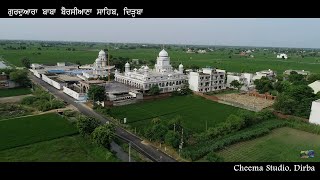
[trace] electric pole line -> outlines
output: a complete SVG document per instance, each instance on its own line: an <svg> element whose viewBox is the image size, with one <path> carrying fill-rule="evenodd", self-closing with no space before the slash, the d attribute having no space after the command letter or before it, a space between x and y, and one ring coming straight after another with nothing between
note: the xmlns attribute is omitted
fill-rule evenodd
<svg viewBox="0 0 320 180"><path fill-rule="evenodd" d="M129 162L131 162L131 142L129 142Z"/></svg>

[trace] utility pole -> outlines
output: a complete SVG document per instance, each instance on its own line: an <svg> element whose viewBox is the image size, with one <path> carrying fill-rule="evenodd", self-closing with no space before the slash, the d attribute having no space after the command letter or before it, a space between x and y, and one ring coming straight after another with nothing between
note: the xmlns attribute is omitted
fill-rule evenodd
<svg viewBox="0 0 320 180"><path fill-rule="evenodd" d="M131 162L131 142L129 142L129 162Z"/></svg>
<svg viewBox="0 0 320 180"><path fill-rule="evenodd" d="M109 53L110 55L109 49L111 48L108 48L108 56L107 60L108 64L107 67L108 65L108 83L110 80L110 74L111 76L110 71L110 66L109 61L110 57Z"/></svg>

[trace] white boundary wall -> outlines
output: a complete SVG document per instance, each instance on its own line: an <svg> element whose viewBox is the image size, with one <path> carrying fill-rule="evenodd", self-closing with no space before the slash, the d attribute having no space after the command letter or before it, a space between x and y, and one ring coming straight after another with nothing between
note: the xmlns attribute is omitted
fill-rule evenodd
<svg viewBox="0 0 320 180"><path fill-rule="evenodd" d="M63 92L68 95L79 101L83 101L87 99L85 94L83 93L78 93L69 88L68 88L65 86L63 86Z"/></svg>
<svg viewBox="0 0 320 180"><path fill-rule="evenodd" d="M318 101L313 101L312 104L311 111L310 115L309 122L312 123L319 125L320 125L320 100L316 100Z"/></svg>
<svg viewBox="0 0 320 180"><path fill-rule="evenodd" d="M29 69L29 71L31 71L36 77L41 78L41 77L37 70Z"/></svg>
<svg viewBox="0 0 320 180"><path fill-rule="evenodd" d="M61 87L61 84L51 79L45 75L43 73L42 78L42 80L46 82L51 85L57 89L59 89L60 91Z"/></svg>

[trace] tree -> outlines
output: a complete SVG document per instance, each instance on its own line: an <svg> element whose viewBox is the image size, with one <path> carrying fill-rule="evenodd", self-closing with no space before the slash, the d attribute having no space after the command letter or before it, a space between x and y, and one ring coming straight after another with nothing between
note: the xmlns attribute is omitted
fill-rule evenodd
<svg viewBox="0 0 320 180"><path fill-rule="evenodd" d="M302 117L308 117L310 113L310 110L312 102L313 101L317 99L317 96L313 93L313 89L306 85L292 85L286 90L278 96L275 102L274 107L275 109L280 111L286 114L294 115Z"/></svg>
<svg viewBox="0 0 320 180"><path fill-rule="evenodd" d="M177 148L179 147L180 142L180 138L178 133L170 130L170 132L169 130L165 136L165 143L172 146L172 147Z"/></svg>
<svg viewBox="0 0 320 180"><path fill-rule="evenodd" d="M154 95L158 95L160 93L160 89L158 85L152 85L150 89L149 90L149 94Z"/></svg>
<svg viewBox="0 0 320 180"><path fill-rule="evenodd" d="M30 79L28 77L28 72L25 70L16 70L14 71L9 74L10 80L15 82L19 84L20 86L25 87L30 87L31 83Z"/></svg>
<svg viewBox="0 0 320 180"><path fill-rule="evenodd" d="M274 89L280 93L285 92L283 91L289 90L287 89L291 86L290 82L286 81L279 81L274 84Z"/></svg>
<svg viewBox="0 0 320 180"><path fill-rule="evenodd" d="M27 68L29 69L31 64L30 61L30 59L26 57L23 57L21 60L22 65Z"/></svg>
<svg viewBox="0 0 320 180"><path fill-rule="evenodd" d="M296 71L292 71L290 75L288 77L288 81L293 83L298 84L303 83L301 82L305 81L304 76L302 74L292 73Z"/></svg>
<svg viewBox="0 0 320 180"><path fill-rule="evenodd" d="M105 88L102 86L101 86L94 85L90 87L88 93L88 98L94 101L94 102L97 101L101 101L105 100Z"/></svg>
<svg viewBox="0 0 320 180"><path fill-rule="evenodd" d="M273 89L272 83L271 79L270 81L267 77L263 77L260 79L256 79L254 82L254 84L256 85L256 89L260 92L258 93L265 93Z"/></svg>
<svg viewBox="0 0 320 180"><path fill-rule="evenodd" d="M98 127L93 130L92 135L93 141L99 145L107 148L110 149L110 145L113 140L115 136L115 127L111 124L105 124L103 125Z"/></svg>
<svg viewBox="0 0 320 180"><path fill-rule="evenodd" d="M320 80L320 74L312 74L308 76L307 79L309 83L312 83L318 80Z"/></svg>
<svg viewBox="0 0 320 180"><path fill-rule="evenodd" d="M244 84L242 84L237 80L233 80L230 84L231 86L237 88L239 91L240 89L243 85Z"/></svg>
<svg viewBox="0 0 320 180"><path fill-rule="evenodd" d="M96 119L92 117L80 117L77 121L76 125L80 134L83 136L88 135L90 135L95 129L96 128L100 125L100 122Z"/></svg>

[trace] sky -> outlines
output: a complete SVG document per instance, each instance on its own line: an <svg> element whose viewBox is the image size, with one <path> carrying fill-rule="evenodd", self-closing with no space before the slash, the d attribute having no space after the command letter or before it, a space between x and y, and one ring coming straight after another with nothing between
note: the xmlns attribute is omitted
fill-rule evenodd
<svg viewBox="0 0 320 180"><path fill-rule="evenodd" d="M287 19L275 18L271 19L253 18L219 18L203 19L199 18L191 19L186 18L180 19L156 19L128 18L106 19L94 19L90 18L84 19L80 18L68 19L69 18L53 19L49 18L33 19L20 18L16 19L0 19L0 39L25 40L43 40L66 41L108 42L139 43L172 44L216 45L239 46L287 47L310 48L320 48L320 18L314 18L307 19L299 18L300 19L293 18Z"/></svg>

